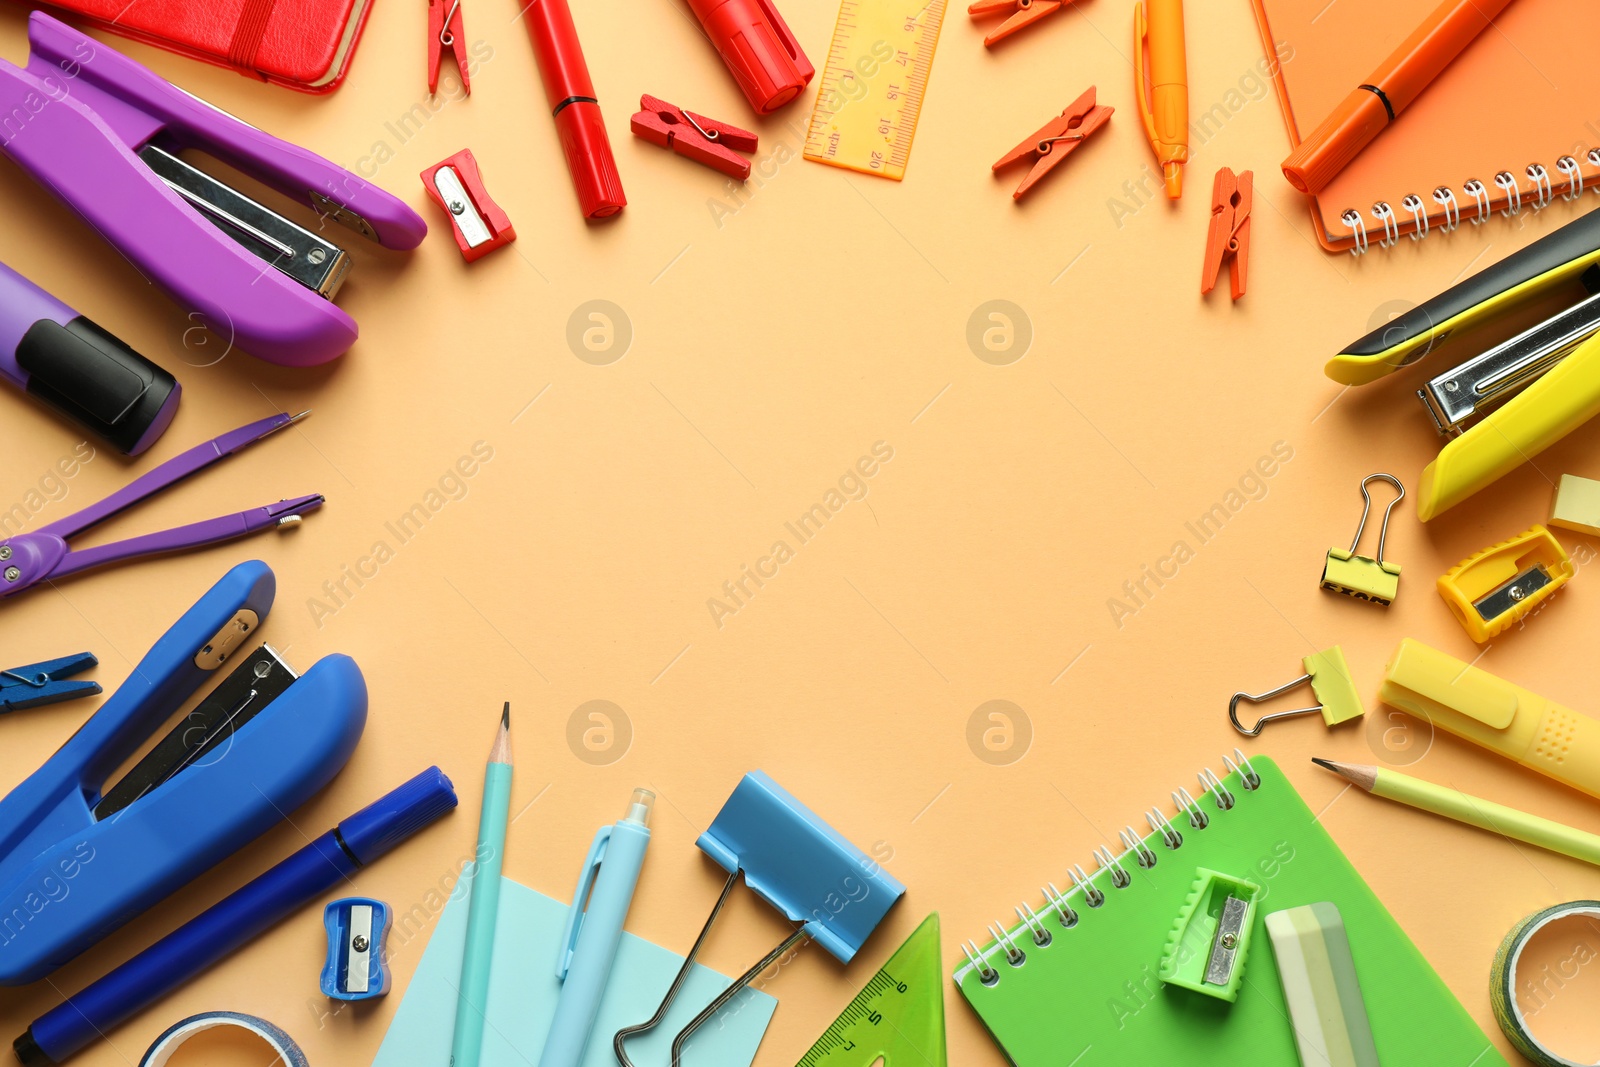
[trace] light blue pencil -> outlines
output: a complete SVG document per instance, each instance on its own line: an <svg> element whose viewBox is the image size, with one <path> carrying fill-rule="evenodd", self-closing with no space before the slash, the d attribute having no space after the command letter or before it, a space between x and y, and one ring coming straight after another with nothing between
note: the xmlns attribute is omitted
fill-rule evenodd
<svg viewBox="0 0 1600 1067"><path fill-rule="evenodd" d="M478 842L472 869L467 931L449 1067L478 1067L483 1039L505 840L507 832L513 766L509 738L509 702L505 703L501 723L487 764Z"/></svg>

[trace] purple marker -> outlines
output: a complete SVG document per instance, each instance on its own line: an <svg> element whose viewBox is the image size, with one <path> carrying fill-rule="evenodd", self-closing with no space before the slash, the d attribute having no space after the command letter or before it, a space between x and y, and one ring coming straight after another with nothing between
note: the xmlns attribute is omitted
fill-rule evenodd
<svg viewBox="0 0 1600 1067"><path fill-rule="evenodd" d="M172 422L182 388L171 374L136 352L125 343L0 262L0 376L54 408L126 455L137 455L151 446Z"/></svg>

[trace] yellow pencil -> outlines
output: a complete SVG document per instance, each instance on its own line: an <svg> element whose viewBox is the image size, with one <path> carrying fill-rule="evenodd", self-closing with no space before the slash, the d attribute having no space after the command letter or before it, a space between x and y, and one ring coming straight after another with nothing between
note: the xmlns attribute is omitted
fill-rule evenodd
<svg viewBox="0 0 1600 1067"><path fill-rule="evenodd" d="M1313 762L1337 774L1370 793L1593 864L1600 865L1600 836L1518 810L1390 770L1373 766L1349 764L1314 758Z"/></svg>

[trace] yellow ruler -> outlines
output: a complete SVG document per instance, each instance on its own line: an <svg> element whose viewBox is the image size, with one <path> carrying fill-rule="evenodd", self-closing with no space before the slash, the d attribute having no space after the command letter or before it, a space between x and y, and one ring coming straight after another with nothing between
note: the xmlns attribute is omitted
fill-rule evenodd
<svg viewBox="0 0 1600 1067"><path fill-rule="evenodd" d="M803 154L807 159L897 180L903 179L945 13L945 0L842 0Z"/></svg>

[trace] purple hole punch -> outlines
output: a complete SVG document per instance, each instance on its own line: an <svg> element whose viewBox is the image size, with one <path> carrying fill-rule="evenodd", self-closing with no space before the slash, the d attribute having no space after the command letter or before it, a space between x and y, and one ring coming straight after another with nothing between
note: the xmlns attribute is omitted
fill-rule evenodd
<svg viewBox="0 0 1600 1067"><path fill-rule="evenodd" d="M346 352L359 333L355 321L331 301L351 266L347 252L325 239L323 221L331 219L390 249L414 249L427 233L425 221L399 199L304 148L280 140L175 87L128 58L37 10L29 16L30 58L25 69L0 60L0 149L89 224L191 316L232 346L274 363L302 366L327 362ZM317 212L315 231L303 228L198 169L181 157L185 149L205 153Z"/></svg>

